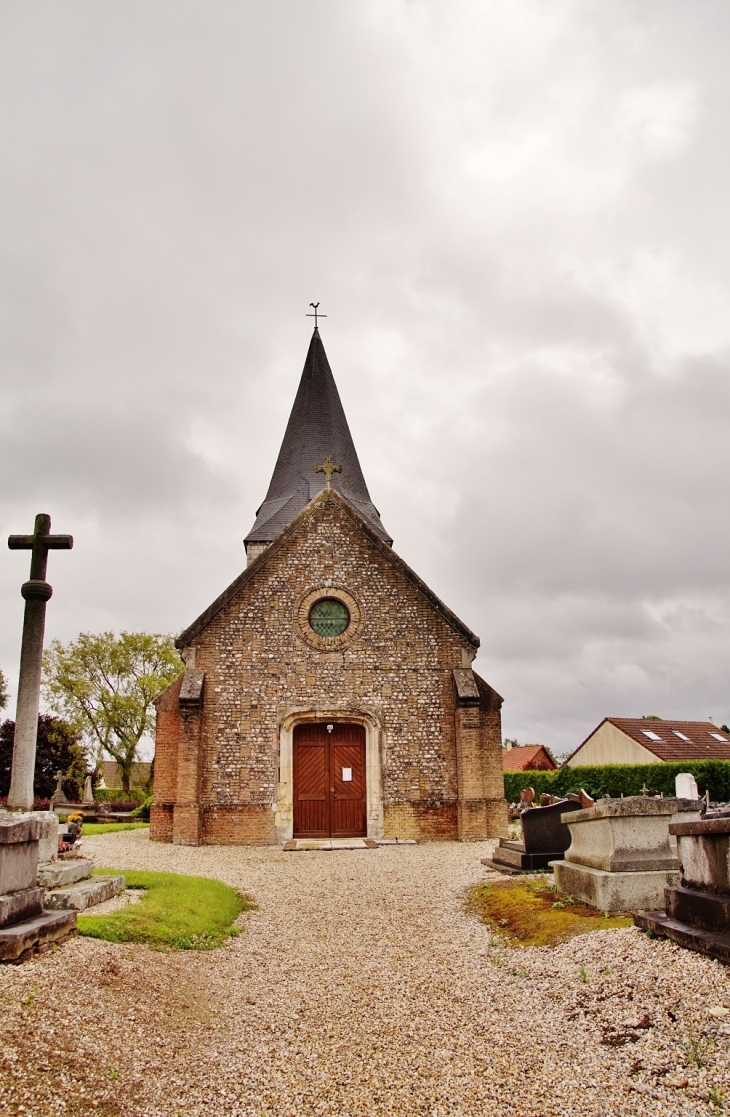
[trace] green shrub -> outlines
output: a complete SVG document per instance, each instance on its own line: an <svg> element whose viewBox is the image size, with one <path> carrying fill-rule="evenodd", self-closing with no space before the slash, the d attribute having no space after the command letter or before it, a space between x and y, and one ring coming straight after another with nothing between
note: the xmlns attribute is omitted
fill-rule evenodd
<svg viewBox="0 0 730 1117"><path fill-rule="evenodd" d="M134 817L148 822L150 819L150 810L153 800L153 796L149 796L146 800L131 812Z"/></svg>
<svg viewBox="0 0 730 1117"><path fill-rule="evenodd" d="M561 796L584 788L594 799L606 794L616 798L641 794L642 787L662 793L667 797L675 795L675 776L682 772L692 773L696 778L700 796L709 790L711 800L718 802L730 802L730 761L710 760L694 760L689 761L640 765L620 765L565 767L549 771L504 772L505 796L509 802L518 801L521 788L533 787L538 798L543 793Z"/></svg>
<svg viewBox="0 0 730 1117"><path fill-rule="evenodd" d="M154 949L212 949L221 945L230 936L239 933L233 924L240 913L254 906L248 898L230 887L215 879L166 873L121 870L125 876L127 888L146 890L139 903L127 906L107 915L79 915L77 925L79 934L114 942L147 943ZM94 872L117 874L120 870L101 869Z"/></svg>
<svg viewBox="0 0 730 1117"><path fill-rule="evenodd" d="M126 793L121 787L106 788L97 788L94 792L94 799L98 802L109 802L120 801L142 803L147 796L147 792L144 787L132 788Z"/></svg>

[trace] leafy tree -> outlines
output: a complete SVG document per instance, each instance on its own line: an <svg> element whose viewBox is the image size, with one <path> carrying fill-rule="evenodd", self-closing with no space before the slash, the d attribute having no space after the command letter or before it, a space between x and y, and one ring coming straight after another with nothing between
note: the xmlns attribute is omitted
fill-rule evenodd
<svg viewBox="0 0 730 1117"><path fill-rule="evenodd" d="M66 774L62 784L65 795L74 802L81 799L87 772L85 757L80 742L80 733L61 718L39 714L34 780L34 795L43 799L49 799L56 788L56 772L61 771ZM15 724L12 720L6 720L0 727L0 797L8 796L10 786Z"/></svg>
<svg viewBox="0 0 730 1117"><path fill-rule="evenodd" d="M4 710L7 705L9 698L8 687L6 678L1 668L0 670L0 710Z"/></svg>
<svg viewBox="0 0 730 1117"><path fill-rule="evenodd" d="M51 708L64 715L81 732L98 762L104 753L116 761L122 774L122 785L125 792L129 791L131 771L136 759L140 740L146 734L154 736L153 702L181 672L182 664L172 638L168 635L122 632L119 636L108 632L96 635L84 632L66 646L55 640L44 654L44 695Z"/></svg>

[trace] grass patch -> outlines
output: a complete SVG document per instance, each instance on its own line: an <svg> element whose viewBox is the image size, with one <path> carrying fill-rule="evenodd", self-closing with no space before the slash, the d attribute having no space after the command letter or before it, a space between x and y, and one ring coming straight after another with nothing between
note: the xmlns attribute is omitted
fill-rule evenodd
<svg viewBox="0 0 730 1117"><path fill-rule="evenodd" d="M575 936L592 931L633 925L631 916L615 915L606 917L603 913L573 901L572 897L558 895L545 881L522 880L481 884L470 890L467 907L502 935L520 946L554 946Z"/></svg>
<svg viewBox="0 0 730 1117"><path fill-rule="evenodd" d="M149 823L142 823L138 822L130 823L88 823L84 822L82 829L82 836L87 836L103 834L114 832L140 829L149 827Z"/></svg>
<svg viewBox="0 0 730 1117"><path fill-rule="evenodd" d="M77 925L79 934L120 943L145 943L156 949L213 949L222 945L227 938L238 933L233 924L239 913L255 907L247 897L219 881L207 878L175 874L108 869L99 869L96 873L113 874L123 871L129 888L142 889L146 892L140 902L106 915L79 915Z"/></svg>

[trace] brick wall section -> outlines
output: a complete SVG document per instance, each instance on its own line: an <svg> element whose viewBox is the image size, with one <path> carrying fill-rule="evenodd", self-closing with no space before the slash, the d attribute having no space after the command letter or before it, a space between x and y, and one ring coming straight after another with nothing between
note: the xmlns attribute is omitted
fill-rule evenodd
<svg viewBox="0 0 730 1117"><path fill-rule="evenodd" d="M483 840L485 836L494 834L495 824L500 835L506 833L507 819L506 802L501 815L494 805L503 801L503 780L501 768L501 698L471 670L457 669L453 671L456 703L455 715L458 782L457 837L462 841ZM502 826L494 821L502 817Z"/></svg>
<svg viewBox="0 0 730 1117"><path fill-rule="evenodd" d="M154 788L154 802L150 812L150 840L169 842L173 841L173 814L177 791L177 754L181 731L178 699L183 678L182 674L167 689L156 702L157 718Z"/></svg>
<svg viewBox="0 0 730 1117"><path fill-rule="evenodd" d="M154 802L150 811L150 839L154 841L167 842L173 842L173 818L174 806L173 802L162 803Z"/></svg>
<svg viewBox="0 0 730 1117"><path fill-rule="evenodd" d="M278 777L279 728L283 718L296 710L328 709L359 710L372 715L382 726L382 775L386 836L456 838L458 793L454 672L474 655L474 647L388 559L336 500L316 500L298 526L193 638L196 668L205 672L205 694L200 722L199 770L200 840L204 842L276 842L272 810ZM363 620L355 640L338 652L322 652L311 647L296 634L292 616L300 594L328 582L353 594L361 605ZM181 794L178 758L188 747L183 716L177 711L176 682L159 700L155 782L157 802L169 802ZM499 709L492 690L485 684L477 708L478 726L470 748L482 770L480 799L503 797ZM482 809L482 837L504 832L498 811ZM164 840L161 823L151 836Z"/></svg>
<svg viewBox="0 0 730 1117"><path fill-rule="evenodd" d="M169 686L157 700L154 788L154 798L156 803L172 803L176 800L177 786L177 764L178 742L181 732L179 702L179 696L183 678L182 674Z"/></svg>
<svg viewBox="0 0 730 1117"><path fill-rule="evenodd" d="M458 836L457 811L457 801L445 802L396 802L386 803L384 810L385 818L385 836L391 838L403 838L423 841L456 840Z"/></svg>
<svg viewBox="0 0 730 1117"><path fill-rule="evenodd" d="M274 814L270 806L240 806L223 808L213 807L204 807L202 814L202 840L204 844L226 844L271 845L277 843L277 835L274 826Z"/></svg>

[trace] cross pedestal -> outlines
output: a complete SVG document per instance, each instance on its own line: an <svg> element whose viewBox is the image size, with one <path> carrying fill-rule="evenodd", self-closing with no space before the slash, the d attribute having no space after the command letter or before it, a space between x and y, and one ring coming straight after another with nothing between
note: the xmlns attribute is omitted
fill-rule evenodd
<svg viewBox="0 0 730 1117"><path fill-rule="evenodd" d="M71 549L74 541L70 535L50 535L51 519L47 514L36 515L34 534L29 536L11 535L8 539L9 549L32 550L30 578L20 589L25 603L11 780L8 802L8 810L32 811L34 800L34 777L46 604L52 594L52 588L46 580L47 558L49 549Z"/></svg>

